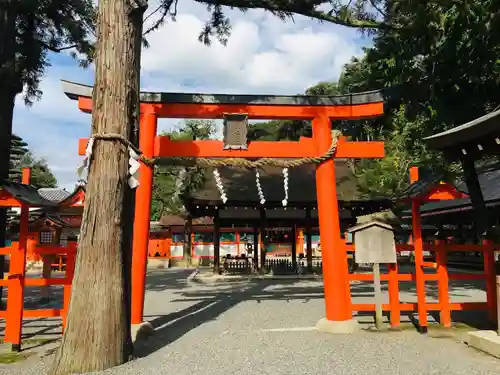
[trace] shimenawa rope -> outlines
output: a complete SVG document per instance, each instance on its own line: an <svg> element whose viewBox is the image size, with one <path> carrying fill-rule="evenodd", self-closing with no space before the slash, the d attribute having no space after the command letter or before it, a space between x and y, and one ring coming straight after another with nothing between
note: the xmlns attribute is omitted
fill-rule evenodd
<svg viewBox="0 0 500 375"><path fill-rule="evenodd" d="M210 167L214 168L223 167L258 168L266 165L283 168L293 168L308 164L319 164L332 158L336 151L339 137L342 133L337 130L332 130L332 142L329 148L323 155L316 157L308 157L293 159L261 158L254 161L242 158L225 158L221 159L196 157L163 157L160 159L165 159L169 161L169 165L185 166L186 165L196 165L202 167ZM110 133L106 134L102 133L96 133L90 137L89 142L96 140L109 140L118 141L130 150L131 149L138 155L138 159L148 166L153 166L158 163L158 159L145 157L140 150L122 135Z"/></svg>

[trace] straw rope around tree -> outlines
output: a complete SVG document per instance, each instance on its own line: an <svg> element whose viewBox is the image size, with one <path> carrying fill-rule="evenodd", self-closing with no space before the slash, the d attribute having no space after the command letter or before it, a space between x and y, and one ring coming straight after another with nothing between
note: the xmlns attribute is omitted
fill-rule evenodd
<svg viewBox="0 0 500 375"><path fill-rule="evenodd" d="M153 166L157 164L159 159L168 160L170 166L191 166L195 165L201 167L209 168L228 167L235 167L253 169L265 166L270 166L284 168L295 168L307 164L320 164L332 158L337 150L338 139L342 133L338 130L332 130L332 142L328 150L322 155L315 157L309 157L289 159L270 158L266 157L255 160L250 160L243 158L219 158L189 157L172 157L150 158L145 157L140 150L124 137L118 134L108 133L110 134L97 133L92 135L89 140L105 140L118 141L128 148L133 150L137 154L140 161L149 166Z"/></svg>

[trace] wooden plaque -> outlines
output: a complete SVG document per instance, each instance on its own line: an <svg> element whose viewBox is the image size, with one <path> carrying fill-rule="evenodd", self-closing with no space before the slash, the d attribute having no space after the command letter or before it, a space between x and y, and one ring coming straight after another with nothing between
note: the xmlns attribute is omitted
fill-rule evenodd
<svg viewBox="0 0 500 375"><path fill-rule="evenodd" d="M374 263L378 264L385 263L397 263L397 258L394 234L392 228L388 225L375 222L371 223L365 224L349 229L350 233L354 233L355 255L356 263Z"/></svg>

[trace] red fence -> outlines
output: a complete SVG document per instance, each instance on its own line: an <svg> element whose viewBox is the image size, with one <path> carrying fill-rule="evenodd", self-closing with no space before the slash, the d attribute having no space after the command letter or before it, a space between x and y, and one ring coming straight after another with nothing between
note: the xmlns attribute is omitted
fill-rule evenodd
<svg viewBox="0 0 500 375"><path fill-rule="evenodd" d="M435 252L436 262L424 262L424 267L436 269L436 273L421 273L425 281L438 281L438 303L425 303L423 311L440 311L440 323L448 328L451 324L451 311L466 310L487 310L491 320L494 321L496 317L496 289L494 252L499 246L486 241L483 245L465 245L447 244L442 241L438 241L434 244L424 244L424 251ZM388 269L388 273L381 275L381 280L388 282L389 303L383 305L383 311L390 311L390 320L391 326L400 326L400 317L402 311L408 312L417 311L418 303L400 303L399 292L399 282L417 282L417 273L399 273L398 264L391 264ZM487 302L454 302L449 299L449 282L457 280L463 281L470 280L486 280L486 286ZM482 252L484 260L484 272L480 274L460 273L449 273L447 265L448 252ZM352 304L353 311L375 311L375 304ZM349 274L350 280L365 281L373 281L373 274ZM398 244L396 248L397 252L406 251L413 251L413 246ZM346 245L348 251L355 251L355 247L351 245Z"/></svg>
<svg viewBox="0 0 500 375"><path fill-rule="evenodd" d="M494 252L499 246L486 241L483 245L463 245L445 244L442 240L434 244L424 244L424 250L435 253L436 262L424 262L424 267L435 269L436 273L399 273L399 268L397 264L389 265L388 272L381 275L381 280L388 282L389 303L383 305L383 311L390 311L390 322L392 327L400 325L401 312L418 311L418 303L400 303L399 282L416 282L419 274L427 281L438 281L438 303L425 303L422 311L439 311L441 324L445 326L451 326L451 312L459 310L487 310L492 321L496 316L496 289ZM65 247L38 247L32 250L38 255L55 255L66 258L66 273L64 278L26 278L26 248L20 248L15 242L12 247L0 249L0 255L10 255L10 272L7 280L0 280L0 285L8 288L7 310L0 311L0 318L6 319L6 329L4 341L12 343L14 349L20 349L23 318L52 317L61 317L63 321L63 330L65 325L65 316L69 305L76 253L76 243L70 243ZM48 286L51 285L64 285L64 304L62 309L24 309L24 286ZM450 301L449 292L449 281L486 280L487 302L456 302ZM482 252L484 260L484 272L480 274L460 273L450 273L447 266L447 257L449 252ZM362 304L356 303L352 305L352 311L375 311L375 304ZM350 280L365 281L373 281L373 274L349 274ZM397 251L413 251L413 245L397 245ZM347 251L355 251L355 246L346 244Z"/></svg>
<svg viewBox="0 0 500 375"><path fill-rule="evenodd" d="M7 255L10 259L10 268L7 280L0 280L0 285L7 288L7 306L6 310L0 312L0 318L6 319L6 328L4 341L12 344L13 350L19 350L21 345L22 325L23 318L53 317L61 317L63 321L63 330L65 325L65 317L69 305L76 254L76 243L71 243L64 247L59 246L38 248L33 249L34 255L64 255L66 258L66 273L64 278L32 278L26 277L26 265L27 247L20 247L18 243L14 243L9 248L0 248L0 255ZM48 286L51 285L64 285L64 300L63 309L24 309L24 294L26 286Z"/></svg>

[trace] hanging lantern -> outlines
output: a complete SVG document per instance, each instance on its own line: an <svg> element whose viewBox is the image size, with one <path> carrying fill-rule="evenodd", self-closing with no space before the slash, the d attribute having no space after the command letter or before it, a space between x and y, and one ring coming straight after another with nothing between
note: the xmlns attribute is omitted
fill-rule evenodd
<svg viewBox="0 0 500 375"><path fill-rule="evenodd" d="M223 128L224 142L224 150L229 149L233 149L248 150L248 142L247 138L248 130L248 114L224 114L223 118L224 130Z"/></svg>

